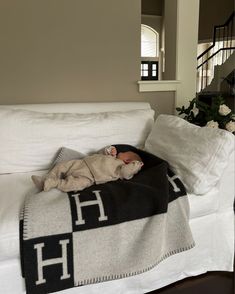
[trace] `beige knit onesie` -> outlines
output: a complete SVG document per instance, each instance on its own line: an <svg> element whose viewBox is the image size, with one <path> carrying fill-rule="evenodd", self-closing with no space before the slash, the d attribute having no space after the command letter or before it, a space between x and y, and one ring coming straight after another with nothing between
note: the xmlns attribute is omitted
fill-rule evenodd
<svg viewBox="0 0 235 294"><path fill-rule="evenodd" d="M141 169L142 163L138 161L133 161L127 164L126 164L121 160L114 157L110 155L96 154L94 155L88 156L83 159L73 160L68 161L57 164L47 175L44 182L44 191L48 191L53 188L57 188L60 190L65 192L82 190L94 184L94 183L99 184L120 179L129 179Z"/></svg>

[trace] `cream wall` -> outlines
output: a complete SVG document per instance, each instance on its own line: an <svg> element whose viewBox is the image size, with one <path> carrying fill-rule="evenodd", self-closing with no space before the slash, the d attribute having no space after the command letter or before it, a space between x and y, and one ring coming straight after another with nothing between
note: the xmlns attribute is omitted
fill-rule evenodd
<svg viewBox="0 0 235 294"><path fill-rule="evenodd" d="M162 15L163 12L164 0L141 0L141 8L142 14L149 15Z"/></svg>
<svg viewBox="0 0 235 294"><path fill-rule="evenodd" d="M196 94L197 56L197 41L198 31L199 9L199 0L177 0L177 25L176 60L176 80L180 81L176 94L176 106L188 105L190 100L194 99Z"/></svg>
<svg viewBox="0 0 235 294"><path fill-rule="evenodd" d="M164 19L163 19L165 31L165 71L163 74L163 79L166 80L175 80L176 78L176 52L177 24L177 8L178 4L177 0L174 1L170 0L165 0L164 3Z"/></svg>
<svg viewBox="0 0 235 294"><path fill-rule="evenodd" d="M138 92L137 82L140 78L140 39L141 5L140 0L102 0L96 1L84 0L0 0L0 104L92 101L150 101L153 106L157 108L160 113L172 113L174 108L174 92L142 93Z"/></svg>

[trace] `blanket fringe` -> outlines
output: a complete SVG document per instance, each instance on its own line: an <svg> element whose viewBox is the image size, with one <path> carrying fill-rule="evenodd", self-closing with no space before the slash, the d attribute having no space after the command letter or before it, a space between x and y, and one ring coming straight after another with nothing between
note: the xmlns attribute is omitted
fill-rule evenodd
<svg viewBox="0 0 235 294"><path fill-rule="evenodd" d="M126 273L111 275L101 277L97 277L90 279L88 279L78 282L79 283L75 286L81 286L91 284L108 281L118 279L120 279L136 275L146 272L152 269L156 266L161 262L167 258L175 254L186 251L191 249L195 246L195 242L194 242L189 245L166 253L161 257L160 257L158 261L152 265L144 269L140 270L134 272Z"/></svg>

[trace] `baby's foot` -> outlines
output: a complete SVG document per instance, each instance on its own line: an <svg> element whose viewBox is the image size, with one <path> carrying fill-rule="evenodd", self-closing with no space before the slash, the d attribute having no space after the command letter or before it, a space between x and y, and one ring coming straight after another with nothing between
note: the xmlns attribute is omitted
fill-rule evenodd
<svg viewBox="0 0 235 294"><path fill-rule="evenodd" d="M31 178L35 185L39 190L40 191L42 191L44 186L44 181L43 177L38 176L34 175L32 175Z"/></svg>

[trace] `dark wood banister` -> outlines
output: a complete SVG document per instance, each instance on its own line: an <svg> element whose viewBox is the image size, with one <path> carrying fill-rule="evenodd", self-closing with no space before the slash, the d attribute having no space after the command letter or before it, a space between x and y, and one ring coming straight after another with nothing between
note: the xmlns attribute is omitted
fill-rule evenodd
<svg viewBox="0 0 235 294"><path fill-rule="evenodd" d="M233 53L235 49L233 41L234 31L234 25L235 11L233 11L233 12L223 25L218 25L214 26L213 36L213 40L212 45L199 55L197 58L198 65L197 66L199 81L198 79L199 92L203 90L204 88L208 86L209 77L208 74L208 68L209 60L216 56L218 53L222 52L222 63L224 63L231 54L231 50ZM215 48L217 44L218 41L222 41L222 48ZM214 47L217 51L215 52L211 51ZM230 47L228 44L230 41ZM206 68L203 68L205 64ZM210 54L207 53L210 51ZM204 71L206 71L205 75ZM209 57L207 56L210 55Z"/></svg>
<svg viewBox="0 0 235 294"><path fill-rule="evenodd" d="M197 65L197 69L198 69L206 63L218 53L221 51L230 50L235 49L235 47L228 47L226 48L221 48L214 53L209 57L202 63L198 66Z"/></svg>
<svg viewBox="0 0 235 294"><path fill-rule="evenodd" d="M234 16L235 18L235 11L234 11L223 25L220 25L214 26L213 39L213 44L197 57L197 61L198 60L214 47L216 42L216 30L219 28L227 27L231 21L233 21Z"/></svg>

